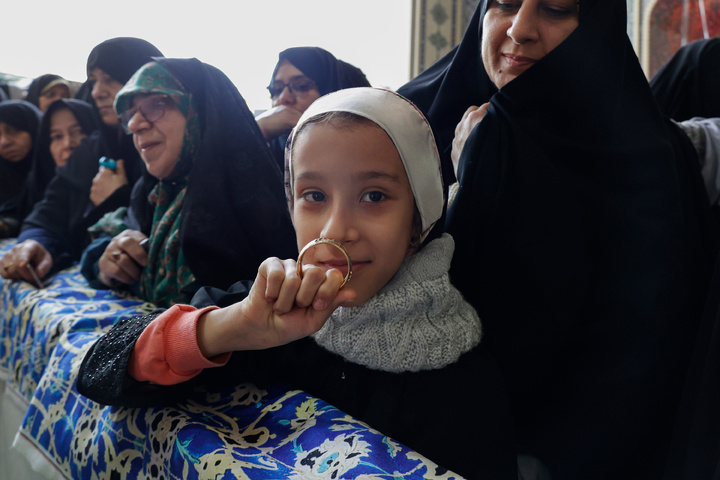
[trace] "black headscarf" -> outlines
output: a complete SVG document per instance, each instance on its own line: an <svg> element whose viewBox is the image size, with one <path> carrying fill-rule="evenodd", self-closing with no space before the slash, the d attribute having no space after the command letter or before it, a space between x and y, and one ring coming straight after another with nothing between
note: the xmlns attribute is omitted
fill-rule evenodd
<svg viewBox="0 0 720 480"><path fill-rule="evenodd" d="M467 139L460 161L458 194L448 212L446 227L457 243L450 278L477 309L484 325L483 344L496 356L507 381L517 421L521 451L535 455L549 467L554 479L650 479L659 477L707 287L716 242L695 152L686 137L662 117L626 33L626 5L624 0L581 0L579 26L560 46L498 91L487 76L481 60L482 21L490 1L480 3L459 46L424 73L399 90L427 113L442 149L450 146L455 128L468 106L491 102L486 116Z"/></svg>
<svg viewBox="0 0 720 480"><path fill-rule="evenodd" d="M16 236L22 221L30 212L33 206L42 199L46 188L50 181L55 175L56 165L50 150L50 122L54 113L62 109L69 109L77 120L86 136L92 134L98 127L96 115L92 105L78 100L70 99L59 99L51 104L43 116L37 136L30 170L25 181L22 192L14 199L0 205L0 216L6 227L8 236Z"/></svg>
<svg viewBox="0 0 720 480"><path fill-rule="evenodd" d="M273 71L270 83L272 84L280 64L286 60L315 82L321 95L333 92L342 89L356 87L366 87L370 85L361 69L337 58L329 52L319 47L293 47L280 52L278 61Z"/></svg>
<svg viewBox="0 0 720 480"><path fill-rule="evenodd" d="M103 123L94 102L90 98L100 127L75 150L65 166L58 167L54 178L48 186L43 201L38 202L24 221L17 240L21 241L32 239L40 242L53 256L54 268L64 268L73 260L79 259L82 251L90 240L87 229L106 213L128 204L131 186L121 186L99 205L95 206L90 202L89 195L93 180L98 170L98 160L103 156L123 160L129 185L133 185L143 173L144 167L130 135L125 134L120 126L110 127ZM90 53L87 64L87 71L92 72L93 68L99 67L119 83L124 84L138 68L157 56L162 56L159 50L145 40L129 37L120 37L107 40L96 46Z"/></svg>
<svg viewBox="0 0 720 480"><path fill-rule="evenodd" d="M684 46L673 56L667 64L660 69L650 82L651 89L663 112L676 121L683 121L695 117L720 117L720 38L698 40Z"/></svg>
<svg viewBox="0 0 720 480"><path fill-rule="evenodd" d="M715 272L705 313L699 332L678 421L674 440L670 450L667 472L663 478L667 480L686 480L707 479L720 480L720 368L720 257L715 263ZM681 121L695 117L720 117L720 38L706 40L699 40L682 47L668 63L655 75L650 84L663 112L675 120Z"/></svg>
<svg viewBox="0 0 720 480"><path fill-rule="evenodd" d="M74 99L59 99L49 106L43 117L37 141L33 164L28 183L30 208L35 203L41 199L46 187L55 174L56 165L50 150L50 122L54 113L63 109L69 110L77 120L82 130L86 135L90 135L99 128L98 121L93 106L86 102Z"/></svg>
<svg viewBox="0 0 720 480"><path fill-rule="evenodd" d="M283 179L280 168L274 162L255 120L234 84L219 70L196 59L175 59L155 58L192 94L201 123L201 139L189 177L179 225L182 250L199 286L226 288L239 280L255 278L260 263L268 257L293 258L297 255L295 235L285 201ZM153 209L146 197L157 180L146 174L134 189L129 216L129 227L149 233Z"/></svg>
<svg viewBox="0 0 720 480"><path fill-rule="evenodd" d="M274 80L281 63L286 60L301 71L305 75L314 81L321 96L338 90L355 87L366 87L371 86L362 70L344 61L337 59L333 54L319 47L291 47L279 53L279 57L270 80L271 85ZM284 164L284 151L286 142L290 132L287 131L272 139L269 143L272 154L281 169Z"/></svg>
<svg viewBox="0 0 720 480"><path fill-rule="evenodd" d="M8 100L0 104L0 123L5 123L19 130L27 132L31 135L34 145L43 113L35 106L28 102L21 100ZM24 159L17 162L11 162L0 157L0 204L15 198L22 192L25 180L31 167L34 150L33 146Z"/></svg>
<svg viewBox="0 0 720 480"><path fill-rule="evenodd" d="M97 159L104 155L112 158L125 160L126 173L131 184L140 177L143 168L137 151L133 143L131 135L126 135L120 127L109 127L103 123L94 101L90 98L87 102L92 104L99 127L97 135L93 142L96 152L80 152L84 156L94 157L91 170L86 162L70 162L65 166L58 169L58 173L68 179L71 183L84 186L90 184L97 171ZM105 41L94 47L88 57L86 69L89 77L94 68L100 68L118 82L122 84L126 83L135 72L139 68L153 58L163 56L155 46L144 40L132 37L117 37Z"/></svg>
<svg viewBox="0 0 720 480"><path fill-rule="evenodd" d="M45 74L33 80L28 88L25 100L39 107L39 99L44 89L50 84L55 81L63 81L67 86L67 82L61 76L54 74Z"/></svg>

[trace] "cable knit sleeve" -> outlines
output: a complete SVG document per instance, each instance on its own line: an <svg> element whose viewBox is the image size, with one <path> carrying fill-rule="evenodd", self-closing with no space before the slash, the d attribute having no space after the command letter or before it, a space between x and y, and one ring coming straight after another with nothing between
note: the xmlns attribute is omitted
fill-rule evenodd
<svg viewBox="0 0 720 480"><path fill-rule="evenodd" d="M187 381L201 373L204 369L226 365L231 355L227 353L210 359L205 358L199 348L197 341L197 323L201 315L219 307L211 306L200 309L187 305L174 305L153 320L138 338L128 364L128 374L136 380L158 385L173 385Z"/></svg>

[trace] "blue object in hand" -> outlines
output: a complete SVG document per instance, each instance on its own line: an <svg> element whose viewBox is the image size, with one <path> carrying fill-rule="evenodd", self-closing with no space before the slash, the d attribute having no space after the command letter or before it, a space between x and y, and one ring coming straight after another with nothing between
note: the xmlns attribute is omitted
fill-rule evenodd
<svg viewBox="0 0 720 480"><path fill-rule="evenodd" d="M117 169L116 168L117 162L114 160L105 156L102 156L99 160L99 165L106 168L113 170Z"/></svg>

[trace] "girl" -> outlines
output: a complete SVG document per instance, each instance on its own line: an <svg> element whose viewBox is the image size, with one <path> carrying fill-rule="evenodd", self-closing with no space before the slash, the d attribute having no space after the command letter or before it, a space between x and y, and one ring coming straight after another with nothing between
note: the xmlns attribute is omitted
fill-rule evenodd
<svg viewBox="0 0 720 480"><path fill-rule="evenodd" d="M119 323L92 347L82 363L77 385L80 392L101 403L124 405L170 403L195 383L218 381L288 382L322 398L456 473L474 478L517 479L516 461L502 384L492 359L480 345L480 320L449 282L447 273L454 243L448 235L430 241L429 233L442 214L444 204L439 159L429 124L414 106L395 93L370 87L339 91L317 100L302 116L288 145L288 200L300 247L319 237L333 238L347 250L354 271L348 285L341 287L350 270L340 252L316 247L308 252L299 277L295 260L266 259L252 285L240 283L227 295L214 290L200 291L192 306L178 305L160 314Z"/></svg>

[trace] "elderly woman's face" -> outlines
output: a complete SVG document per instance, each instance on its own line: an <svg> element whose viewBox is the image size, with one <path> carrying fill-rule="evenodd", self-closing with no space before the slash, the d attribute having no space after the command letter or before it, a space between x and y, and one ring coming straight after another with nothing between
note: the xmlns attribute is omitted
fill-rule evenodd
<svg viewBox="0 0 720 480"><path fill-rule="evenodd" d="M490 78L499 89L525 71L564 41L578 26L579 21L578 0L492 0L483 21L482 50L482 57L485 68Z"/></svg>
<svg viewBox="0 0 720 480"><path fill-rule="evenodd" d="M168 177L173 171L180 158L182 150L187 119L171 98L160 94L139 94L133 97L133 107L122 115L127 118L127 128L133 135L133 141L149 173L156 178L161 179Z"/></svg>

